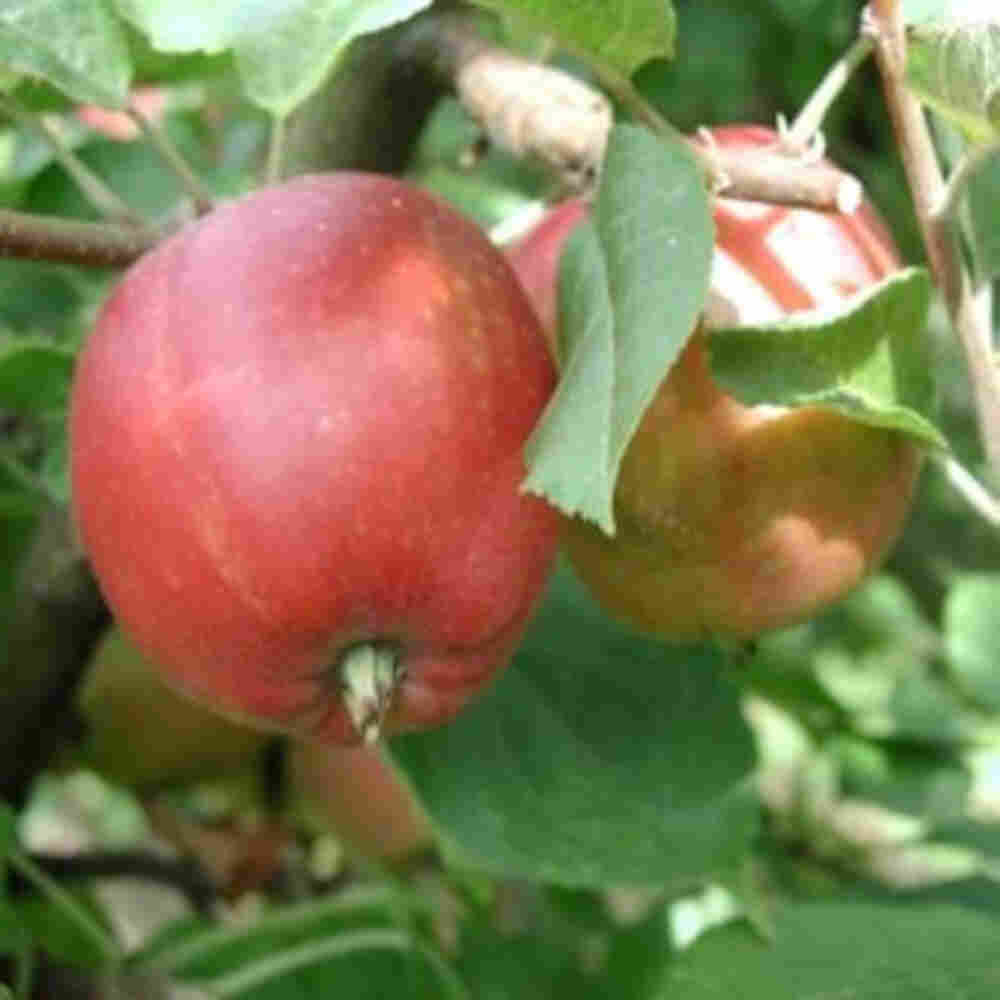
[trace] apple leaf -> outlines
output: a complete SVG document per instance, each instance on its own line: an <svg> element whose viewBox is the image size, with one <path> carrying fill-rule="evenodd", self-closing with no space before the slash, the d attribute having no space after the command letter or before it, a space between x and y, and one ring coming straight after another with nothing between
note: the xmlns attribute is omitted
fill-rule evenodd
<svg viewBox="0 0 1000 1000"><path fill-rule="evenodd" d="M122 15L147 34L153 46L162 51L216 53L232 48L249 98L278 117L286 115L318 88L328 71L350 42L362 34L376 31L406 19L430 5L430 0L241 0L224 0L206 6L201 0L115 0Z"/></svg>
<svg viewBox="0 0 1000 1000"><path fill-rule="evenodd" d="M925 325L932 287L924 269L904 269L855 295L840 306L797 313L771 324L714 331L709 339L714 375L727 391L749 405L820 406L869 425L908 433L924 445L946 448L946 441L930 420L934 402L933 363Z"/></svg>
<svg viewBox="0 0 1000 1000"><path fill-rule="evenodd" d="M0 899L0 956L22 955L31 948L31 939L15 907L4 899ZM4 999L4 994L0 992L0 1000Z"/></svg>
<svg viewBox="0 0 1000 1000"><path fill-rule="evenodd" d="M5 802L0 799L0 862L5 862L11 851L17 847L17 817L13 809Z"/></svg>
<svg viewBox="0 0 1000 1000"><path fill-rule="evenodd" d="M981 273L977 276L984 280L990 280L1000 277L1000 217L995 210L1000 201L1000 150L996 150L975 170L969 182L969 216L977 263Z"/></svg>
<svg viewBox="0 0 1000 1000"><path fill-rule="evenodd" d="M628 77L645 62L655 57L673 57L676 32L676 15L671 0L619 0L615 3L608 3L604 0L579 0L571 4L563 0L473 0L479 5L522 18L538 30L555 36L569 48L585 56L590 56L606 67Z"/></svg>
<svg viewBox="0 0 1000 1000"><path fill-rule="evenodd" d="M256 103L278 116L284 116L317 90L329 70L349 44L357 37L383 29L408 18L429 6L431 0L329 0L322 2L311 1L291 6L283 3L280 15L267 31L254 33L239 40L235 46L237 66L245 84L248 96Z"/></svg>
<svg viewBox="0 0 1000 1000"><path fill-rule="evenodd" d="M954 0L903 0L902 5L904 24L912 25L946 16L950 7ZM980 0L973 0L974 3Z"/></svg>
<svg viewBox="0 0 1000 1000"><path fill-rule="evenodd" d="M74 368L74 352L40 340L16 338L6 342L0 341L0 407L23 413L42 413L60 409L65 406Z"/></svg>
<svg viewBox="0 0 1000 1000"><path fill-rule="evenodd" d="M507 876L584 887L688 882L735 864L744 856L757 825L757 803L747 779L754 762L751 738L741 716L737 689L723 678L724 655L711 646L673 646L640 637L605 618L567 566L556 572L548 597L514 661L489 692L445 728L394 738L389 751L429 814L444 850L460 865Z"/></svg>
<svg viewBox="0 0 1000 1000"><path fill-rule="evenodd" d="M679 1000L711 1000L731 996L747 1000L812 1000L853 997L868 1000L940 1000L945 997L980 1000L996 997L1000 985L1000 951L996 948L997 923L990 915L947 905L907 905L850 901L794 904L779 909L774 918L774 942L765 942L745 925L734 924L708 934L666 966L658 991L649 994Z"/></svg>
<svg viewBox="0 0 1000 1000"><path fill-rule="evenodd" d="M560 330L565 360L560 384L525 450L529 469L523 488L545 497L569 514L580 514L613 534L613 493L620 462L644 412L690 334L707 293L714 232L702 175L693 155L680 140L660 140L641 127L619 125L612 131L598 193L589 220L575 229L560 262Z"/></svg>
<svg viewBox="0 0 1000 1000"><path fill-rule="evenodd" d="M453 973L437 952L398 924L422 905L420 901L388 886L367 884L352 887L306 902L266 908L252 920L224 927L201 919L167 929L131 958L134 965L169 976L171 980L181 982L197 996L273 998L325 996L424 998L431 1000L465 996Z"/></svg>
<svg viewBox="0 0 1000 1000"><path fill-rule="evenodd" d="M959 578L949 590L944 609L945 646L948 664L960 687L979 704L992 711L1000 710L1000 672L996 669L1000 658L1000 638L996 626L996 611L1000 598L1000 576L985 574L969 574Z"/></svg>
<svg viewBox="0 0 1000 1000"><path fill-rule="evenodd" d="M970 141L981 144L996 142L1000 137L1000 16L985 14L981 6L964 17L951 10L948 17L914 24L908 32L907 51L907 82L921 100L962 129Z"/></svg>
<svg viewBox="0 0 1000 1000"><path fill-rule="evenodd" d="M102 0L89 0L85 4L75 0L4 0L0 5L0 66L3 70L43 79L74 100L121 108L127 99L133 68L121 28Z"/></svg>

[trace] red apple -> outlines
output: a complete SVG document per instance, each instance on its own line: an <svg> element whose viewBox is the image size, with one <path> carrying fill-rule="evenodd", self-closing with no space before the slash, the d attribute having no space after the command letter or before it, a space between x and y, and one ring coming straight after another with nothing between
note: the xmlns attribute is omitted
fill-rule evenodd
<svg viewBox="0 0 1000 1000"><path fill-rule="evenodd" d="M903 525L920 464L920 450L903 435L863 425L821 408L786 409L744 405L726 394L712 378L703 330L695 331L648 409L623 459L614 499L617 532L613 539L583 520L572 520L566 541L574 565L605 608L644 629L674 640L712 636L743 638L806 619L845 594L880 561ZM714 213L717 232L707 323L755 323L837 301L889 274L900 265L888 232L869 205L847 215L718 198ZM561 205L507 253L552 337L556 320L556 279L559 251L585 209L578 201ZM715 141L727 147L752 147L775 142L777 136L765 128L736 126L714 130Z"/></svg>
<svg viewBox="0 0 1000 1000"><path fill-rule="evenodd" d="M408 787L381 755L378 748L369 746L343 747L303 741L292 748L290 760L292 784L311 812L353 849L370 858L390 860L400 859L433 845L432 827Z"/></svg>
<svg viewBox="0 0 1000 1000"><path fill-rule="evenodd" d="M74 505L82 540L109 604L138 645L176 687L226 714L340 744L376 735L384 718L389 729L435 726L451 717L509 659L547 577L557 543L559 518L544 502L521 494L522 446L553 389L554 372L537 319L509 266L476 227L427 194L389 177L346 173L300 178L222 206L151 251L126 274L105 306L80 358L72 399L70 431Z"/></svg>

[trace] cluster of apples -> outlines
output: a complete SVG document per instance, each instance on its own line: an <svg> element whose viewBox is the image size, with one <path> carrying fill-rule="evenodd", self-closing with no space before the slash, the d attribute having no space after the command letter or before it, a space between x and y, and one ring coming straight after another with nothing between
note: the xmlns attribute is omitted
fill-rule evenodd
<svg viewBox="0 0 1000 1000"><path fill-rule="evenodd" d="M125 275L106 304L79 360L71 411L72 492L81 538L116 619L174 688L223 714L328 747L355 744L384 732L445 724L511 657L544 586L561 537L582 577L611 612L669 639L749 635L806 618L853 586L879 560L901 527L919 465L918 451L901 437L818 410L779 411L740 405L713 381L700 328L657 393L625 457L614 499L619 532L614 539L522 492L523 446L556 385L555 326L558 258L566 238L587 210L581 201L556 206L534 232L503 254L472 224L428 194L390 177L344 173L300 178L224 205L151 251ZM898 266L890 239L869 208L849 217L718 199L714 297L737 322L751 322L840 299ZM717 129L716 141L736 146L774 141L767 129ZM343 789L343 764L330 757L311 772ZM342 793L339 813L357 811L363 798Z"/></svg>

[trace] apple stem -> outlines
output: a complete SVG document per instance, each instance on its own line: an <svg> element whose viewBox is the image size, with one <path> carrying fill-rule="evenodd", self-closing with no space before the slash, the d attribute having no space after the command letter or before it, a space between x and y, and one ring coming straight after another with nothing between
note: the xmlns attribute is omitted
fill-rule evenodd
<svg viewBox="0 0 1000 1000"><path fill-rule="evenodd" d="M343 654L339 667L343 703L357 731L366 744L373 744L380 738L383 721L402 677L397 648L384 643L366 642L351 647Z"/></svg>

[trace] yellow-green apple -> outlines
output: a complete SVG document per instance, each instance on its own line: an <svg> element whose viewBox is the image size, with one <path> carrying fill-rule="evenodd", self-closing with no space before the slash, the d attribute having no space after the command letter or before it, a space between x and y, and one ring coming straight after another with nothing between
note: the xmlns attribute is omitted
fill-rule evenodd
<svg viewBox="0 0 1000 1000"><path fill-rule="evenodd" d="M545 583L558 542L559 518L543 501L521 494L522 446L551 393L556 376L538 320L504 257L475 226L435 198L394 178L348 172L302 177L223 205L150 251L118 282L81 354L72 395L70 427L73 500L80 535L110 607L139 647L178 689L228 715L334 743L350 743L388 729L427 727L445 722L508 661Z"/></svg>
<svg viewBox="0 0 1000 1000"><path fill-rule="evenodd" d="M78 695L78 707L88 727L83 745L83 760L114 780L131 785L152 787L223 774L250 765L269 737L258 729L242 726L179 695L162 681L159 672L118 628L113 627L103 636L93 655Z"/></svg>
<svg viewBox="0 0 1000 1000"><path fill-rule="evenodd" d="M613 502L618 533L611 537L589 523L574 518L566 535L571 561L606 609L646 630L677 640L713 636L743 638L806 619L853 588L883 557L904 523L921 461L920 450L903 435L871 427L824 409L745 406L725 392L712 377L704 327L694 332L648 408L622 462ZM718 198L714 210L716 237L707 321L733 326L770 321L793 312L837 302L899 268L898 257L886 228L867 204L851 215ZM547 218L507 253L552 337L556 322L556 277L560 248L587 208L578 201L554 207ZM731 148L765 146L777 140L773 131L748 125L715 129L713 141Z"/></svg>

